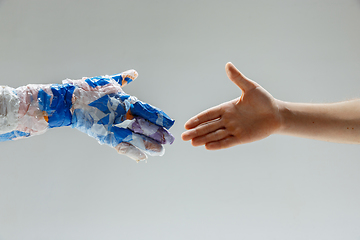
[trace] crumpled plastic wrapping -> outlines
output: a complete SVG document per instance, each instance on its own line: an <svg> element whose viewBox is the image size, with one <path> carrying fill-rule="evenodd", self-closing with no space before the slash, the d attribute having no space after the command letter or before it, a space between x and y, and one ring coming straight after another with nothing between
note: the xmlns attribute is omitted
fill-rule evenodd
<svg viewBox="0 0 360 240"><path fill-rule="evenodd" d="M11 132L16 129L18 122L19 103L19 99L14 91L14 89L6 86L0 86L0 134L5 134L3 133Z"/></svg>
<svg viewBox="0 0 360 240"><path fill-rule="evenodd" d="M120 74L101 76L76 80L65 79L61 84L50 84L46 85L32 84L14 89L7 87L0 88L0 141L8 141L40 134L53 127L71 126L83 132L96 139L99 143L108 145L116 149L120 154L124 154L137 161L146 159L147 155L154 156L162 156L164 152L163 144L173 144L174 138L168 130L175 122L161 110L139 100L135 97L127 94L121 88L135 79L138 75L135 70L129 70Z"/></svg>

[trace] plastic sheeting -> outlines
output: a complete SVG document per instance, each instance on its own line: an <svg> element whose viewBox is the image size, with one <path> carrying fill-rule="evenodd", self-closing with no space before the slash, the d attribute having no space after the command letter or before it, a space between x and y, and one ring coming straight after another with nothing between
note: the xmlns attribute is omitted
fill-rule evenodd
<svg viewBox="0 0 360 240"><path fill-rule="evenodd" d="M174 138L168 130L175 122L161 110L139 100L135 97L125 93L121 87L133 81L138 75L135 70L129 70L120 74L100 76L75 80L65 79L62 84L56 84L40 85L32 84L14 89L7 87L0 87L0 141L9 141L44 133L47 129L57 127L70 126L79 130L94 138L101 144L105 144L115 148L118 152L138 161L146 159L147 155L160 156L164 154L163 144L173 144Z"/></svg>

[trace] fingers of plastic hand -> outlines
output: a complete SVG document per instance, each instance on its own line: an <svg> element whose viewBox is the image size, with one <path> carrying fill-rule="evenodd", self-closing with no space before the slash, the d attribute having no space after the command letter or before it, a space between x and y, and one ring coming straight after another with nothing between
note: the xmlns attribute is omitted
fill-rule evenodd
<svg viewBox="0 0 360 240"><path fill-rule="evenodd" d="M118 144L122 142L126 142L131 144L145 153L151 156L161 156L163 155L165 150L164 149L162 145L156 141L148 137L133 132L129 129L121 128L115 126L111 128L110 140L108 136L105 137L106 141L107 144L114 147L118 145Z"/></svg>
<svg viewBox="0 0 360 240"><path fill-rule="evenodd" d="M127 128L131 130L136 133L141 134L148 137L153 139L162 144L171 144L173 143L175 138L173 136L170 132L163 128L144 119L139 117L135 117L134 119L130 120L126 120L116 125L118 127Z"/></svg>
<svg viewBox="0 0 360 240"><path fill-rule="evenodd" d="M202 112L195 116L189 119L185 124L185 129L191 129L197 127L197 126L206 122L209 121L216 119L220 117L222 113L221 108L220 106L216 106Z"/></svg>
<svg viewBox="0 0 360 240"><path fill-rule="evenodd" d="M238 141L236 137L232 136L229 136L220 140L206 143L205 146L207 150L218 150L232 147L233 146L237 145L237 141Z"/></svg>
<svg viewBox="0 0 360 240"><path fill-rule="evenodd" d="M138 76L138 73L133 69L132 69L121 73L113 75L108 76L113 79L123 87L135 80Z"/></svg>
<svg viewBox="0 0 360 240"><path fill-rule="evenodd" d="M142 161L147 159L147 155L143 152L129 143L124 142L120 142L115 148L118 152L120 154L121 154L125 155L134 160L138 162L138 161Z"/></svg>
<svg viewBox="0 0 360 240"><path fill-rule="evenodd" d="M257 86L258 86L255 82L249 79L245 76L230 62L228 62L225 67L226 73L229 79L235 83L239 88L245 92Z"/></svg>
<svg viewBox="0 0 360 240"><path fill-rule="evenodd" d="M106 114L108 114L111 112L115 112L115 123L120 123L127 119L133 119L134 116L145 119L150 122L160 127L169 128L173 125L175 121L173 120L161 110L140 101L135 97L120 93L113 95L105 95L102 97L91 102L88 106L94 107ZM86 100L81 100L84 102Z"/></svg>
<svg viewBox="0 0 360 240"><path fill-rule="evenodd" d="M81 88L86 91L96 91L108 94L120 92L123 92L122 87L128 84L137 78L138 74L134 69L117 74L92 77L89 78L85 77L79 80L75 80L67 79L62 81L63 84L71 84Z"/></svg>
<svg viewBox="0 0 360 240"><path fill-rule="evenodd" d="M152 156L162 156L164 153L164 148L160 143L155 140L140 134L135 133L129 129L117 127L118 126L105 125L94 120L94 116L89 112L82 109L76 109L74 113L75 122L72 126L94 138L97 139L100 144L105 144L115 148L117 146L121 143L125 142L131 145L140 150L130 149L129 154L133 157L138 156L135 158L143 158L139 151ZM123 152L125 151L123 148Z"/></svg>
<svg viewBox="0 0 360 240"><path fill-rule="evenodd" d="M142 135L138 134L133 134L133 140L129 142L147 154L151 156L163 156L165 152L165 147L164 149L163 145L152 139Z"/></svg>
<svg viewBox="0 0 360 240"><path fill-rule="evenodd" d="M97 139L102 144L106 144L115 147L122 142L126 142L131 144L146 154L154 156L160 156L164 154L164 149L161 143L172 143L174 140L173 136L162 127L147 121L139 117L134 118L132 114L129 114L131 107L135 103L137 102L137 99L125 94L116 94L114 95L106 95L88 104L75 104L75 108L73 114L72 126L80 130Z"/></svg>
<svg viewBox="0 0 360 240"><path fill-rule="evenodd" d="M220 119L215 119L215 120L201 124L198 126L183 133L182 135L182 139L185 141L187 141L195 138L198 137L209 134L210 133L222 128L223 126Z"/></svg>
<svg viewBox="0 0 360 240"><path fill-rule="evenodd" d="M114 80L110 79L111 78L107 79L102 78L99 80L94 79L90 78L85 78L78 80L74 80L68 79L61 81L65 85L72 85L78 87L75 91L74 94L75 97L78 97L78 95L86 95L86 92L90 97L90 95L103 94L101 95L108 94L124 93L120 85L115 82Z"/></svg>
<svg viewBox="0 0 360 240"><path fill-rule="evenodd" d="M143 102L139 100L138 100L134 102L133 102L130 108L131 113L135 116L138 116L143 118L147 120L152 123L165 128L168 129L172 127L175 121L169 117L166 113L159 109L149 104Z"/></svg>

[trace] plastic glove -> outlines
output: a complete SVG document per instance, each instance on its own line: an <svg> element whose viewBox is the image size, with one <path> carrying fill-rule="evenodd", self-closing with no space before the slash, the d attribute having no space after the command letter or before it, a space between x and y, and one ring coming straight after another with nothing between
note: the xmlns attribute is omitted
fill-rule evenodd
<svg viewBox="0 0 360 240"><path fill-rule="evenodd" d="M160 156L164 154L163 144L171 144L175 138L167 131L175 122L162 111L150 105L140 101L136 98L125 93L121 87L129 83L137 77L137 73L134 69L122 73L110 76L102 76L77 80L64 79L63 84L37 85L32 84L14 89L7 87L0 88L0 141L13 140L43 133L49 128L66 126L70 126L88 134L98 140L99 144L106 144L114 148L120 153L138 161L147 159L147 155Z"/></svg>

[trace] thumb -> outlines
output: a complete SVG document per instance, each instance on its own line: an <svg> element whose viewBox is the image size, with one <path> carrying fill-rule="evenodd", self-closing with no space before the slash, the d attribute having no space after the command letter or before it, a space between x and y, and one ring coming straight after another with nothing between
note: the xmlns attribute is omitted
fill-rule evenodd
<svg viewBox="0 0 360 240"><path fill-rule="evenodd" d="M255 82L249 79L245 76L230 62L228 62L225 67L226 73L229 79L232 81L244 92L248 91L258 86Z"/></svg>
<svg viewBox="0 0 360 240"><path fill-rule="evenodd" d="M131 82L137 78L138 74L134 69L132 69L121 73L113 75L108 76L112 78L116 81L117 82L123 87Z"/></svg>

